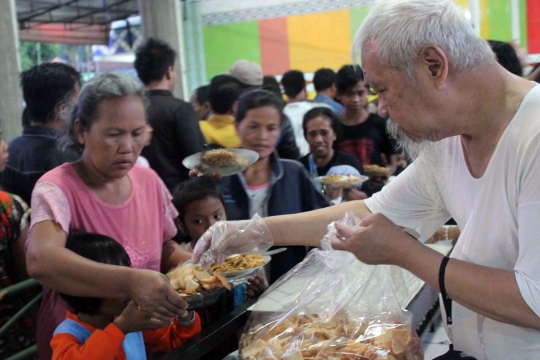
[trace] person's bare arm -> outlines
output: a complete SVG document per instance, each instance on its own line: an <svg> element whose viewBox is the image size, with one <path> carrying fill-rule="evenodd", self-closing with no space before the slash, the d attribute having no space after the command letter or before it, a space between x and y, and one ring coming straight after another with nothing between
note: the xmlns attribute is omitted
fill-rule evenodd
<svg viewBox="0 0 540 360"><path fill-rule="evenodd" d="M86 259L65 248L67 236L60 226L52 221L44 221L34 225L30 231L26 258L28 274L46 287L75 296L106 298L116 297L121 298L132 297L143 310L153 313L162 320L167 320L184 312L186 305L179 295L175 293L166 277L158 272L133 268L103 264Z"/></svg>
<svg viewBox="0 0 540 360"><path fill-rule="evenodd" d="M274 241L274 245L292 245L319 246L321 240L327 231L327 226L332 222L343 218L346 212L351 211L359 218L363 218L371 213L363 200L347 202L337 205L313 211L295 214L269 217L264 219L266 224L270 230Z"/></svg>
<svg viewBox="0 0 540 360"><path fill-rule="evenodd" d="M25 252L25 245L28 235L29 228L28 225L21 231L20 235L17 239L12 245L11 249L12 251L13 260L16 279L17 281L21 281L26 279L29 277L26 269Z"/></svg>
<svg viewBox="0 0 540 360"><path fill-rule="evenodd" d="M537 69L530 74L527 78L529 80L537 82L540 82L540 67L537 68Z"/></svg>
<svg viewBox="0 0 540 360"><path fill-rule="evenodd" d="M170 270L175 267L180 263L191 259L191 253L186 251L182 249L182 247L173 240L168 240L170 241L164 242L163 248L161 266L162 273L166 273Z"/></svg>

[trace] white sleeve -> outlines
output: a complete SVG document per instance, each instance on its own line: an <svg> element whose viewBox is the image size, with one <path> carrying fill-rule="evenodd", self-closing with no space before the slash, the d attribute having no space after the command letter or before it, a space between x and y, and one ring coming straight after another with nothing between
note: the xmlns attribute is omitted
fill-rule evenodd
<svg viewBox="0 0 540 360"><path fill-rule="evenodd" d="M530 156L531 161L523 161L528 163L527 168L523 173L524 175L520 185L520 191L517 210L519 252L518 259L514 268L517 283L524 300L535 313L540 317L540 187L539 183L540 179L540 144L538 144Z"/></svg>
<svg viewBox="0 0 540 360"><path fill-rule="evenodd" d="M414 230L420 234L420 240L424 242L441 226L448 221L451 217L444 207L434 175L428 175L433 173L433 169L424 169L417 161L409 166L391 182L380 191L364 202L372 213L380 213L386 216L397 225Z"/></svg>

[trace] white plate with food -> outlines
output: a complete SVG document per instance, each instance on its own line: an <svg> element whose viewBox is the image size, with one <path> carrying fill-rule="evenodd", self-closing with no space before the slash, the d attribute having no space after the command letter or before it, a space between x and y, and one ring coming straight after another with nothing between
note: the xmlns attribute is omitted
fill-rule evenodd
<svg viewBox="0 0 540 360"><path fill-rule="evenodd" d="M203 175L218 174L222 176L230 176L242 172L248 166L254 163L258 160L259 156L255 151L244 149L215 149L194 154L184 159L182 163L187 169L196 169Z"/></svg>
<svg viewBox="0 0 540 360"><path fill-rule="evenodd" d="M254 273L258 269L268 264L271 260L271 256L264 256L260 254L241 254L237 255L234 255L225 259L223 263L218 265L214 264L207 271L212 274L217 272L224 274L227 279L235 279L241 277L246 277Z"/></svg>
<svg viewBox="0 0 540 360"><path fill-rule="evenodd" d="M364 182L369 179L367 176L360 175L360 176L345 175L341 175L333 174L335 175L322 176L315 178L315 182L316 181L326 186L329 186L335 188L349 189L358 187Z"/></svg>
<svg viewBox="0 0 540 360"><path fill-rule="evenodd" d="M372 165L364 165L364 169L367 176L372 177L388 177L390 174L390 169L386 167L382 167L378 165L374 164L370 164Z"/></svg>

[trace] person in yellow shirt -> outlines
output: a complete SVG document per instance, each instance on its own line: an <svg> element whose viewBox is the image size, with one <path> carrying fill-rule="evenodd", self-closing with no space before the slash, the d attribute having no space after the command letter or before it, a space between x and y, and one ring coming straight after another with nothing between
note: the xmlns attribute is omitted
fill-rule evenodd
<svg viewBox="0 0 540 360"><path fill-rule="evenodd" d="M238 100L244 90L240 82L230 75L218 75L211 80L210 89L209 100L213 110L213 114L205 121L199 121L201 130L207 142L211 147L236 148L240 146L240 140L237 134L235 121L233 116L235 112Z"/></svg>

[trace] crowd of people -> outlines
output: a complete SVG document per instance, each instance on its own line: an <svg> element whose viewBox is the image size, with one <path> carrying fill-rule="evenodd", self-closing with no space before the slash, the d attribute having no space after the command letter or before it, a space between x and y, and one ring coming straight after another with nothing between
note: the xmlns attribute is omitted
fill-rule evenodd
<svg viewBox="0 0 540 360"><path fill-rule="evenodd" d="M391 263L405 268L453 299L455 347L479 358L500 358L500 353L526 358L540 354L537 262L539 197L536 182L539 128L533 120L540 110L538 87L523 78L523 66L512 44L478 39L449 0L419 0L411 6L405 1L376 6L361 28L356 45L362 56L362 65L346 64L339 69L321 68L313 74L314 97L311 101L303 71L288 70L278 82L274 76L265 76L259 64L239 59L226 74L218 75L194 91L188 102L174 97L176 52L165 42L151 37L135 51L138 79L119 73L99 74L83 85L79 72L63 63L44 63L20 74L25 104L22 135L8 143L0 141L1 224L0 267L2 288L32 276L43 286L43 296L36 319L26 316L1 338L0 357L5 358L37 341L40 359L117 358L138 352L171 350L215 320L215 314L187 311L187 303L174 291L164 273L208 249L215 222L226 221L231 232L242 229L255 214L264 218L276 245L286 246L288 250L274 256L267 273L257 274L233 292L234 298L218 313L222 316L249 298L254 298L303 259L311 247L318 246L328 224L350 210L363 219L360 231L337 225L341 237L332 241L335 248L351 251L364 263ZM199 177L181 164L188 155L215 148L253 150L259 159L240 173L218 179ZM367 164L387 169L386 176L372 176L356 189L337 189L319 184L313 179L330 174L364 176ZM423 241L458 240L450 262L400 231L403 226L415 230ZM19 301L0 305L5 320L24 305ZM429 17L440 17L440 38L433 34ZM232 247L226 233L214 249ZM415 28L414 33L400 31L404 22ZM440 228L452 218L458 226ZM540 68L530 74L540 78Z"/></svg>

